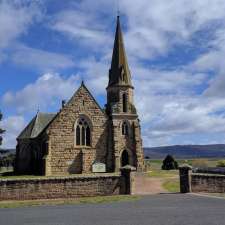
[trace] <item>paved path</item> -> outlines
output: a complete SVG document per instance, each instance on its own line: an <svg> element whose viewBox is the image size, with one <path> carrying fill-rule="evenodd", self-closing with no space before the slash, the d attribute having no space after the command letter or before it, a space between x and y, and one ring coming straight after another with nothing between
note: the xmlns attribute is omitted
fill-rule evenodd
<svg viewBox="0 0 225 225"><path fill-rule="evenodd" d="M133 194L139 195L154 194L164 193L168 193L162 186L162 185L165 180L166 179L160 178L156 178L147 176L146 174L140 174L142 173L138 174L134 177L134 185Z"/></svg>
<svg viewBox="0 0 225 225"><path fill-rule="evenodd" d="M159 195L145 196L143 198L137 201L108 203L100 204L88 204L74 205L54 206L32 207L27 208L5 209L0 209L0 225L166 225L225 225L225 199L220 199L190 195L172 194L163 194Z"/></svg>

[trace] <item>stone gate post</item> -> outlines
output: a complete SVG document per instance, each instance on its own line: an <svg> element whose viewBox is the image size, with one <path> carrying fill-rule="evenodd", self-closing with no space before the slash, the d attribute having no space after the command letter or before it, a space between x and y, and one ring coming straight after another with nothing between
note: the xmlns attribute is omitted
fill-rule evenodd
<svg viewBox="0 0 225 225"><path fill-rule="evenodd" d="M136 168L128 165L126 166L125 166L121 168L120 167L121 175L123 179L122 186L123 184L122 190L123 190L121 194L127 194L129 195L133 193L133 189L134 177L136 170Z"/></svg>
<svg viewBox="0 0 225 225"><path fill-rule="evenodd" d="M182 165L179 168L180 184L180 192L183 193L187 193L191 192L191 173L192 167L190 165L186 164Z"/></svg>

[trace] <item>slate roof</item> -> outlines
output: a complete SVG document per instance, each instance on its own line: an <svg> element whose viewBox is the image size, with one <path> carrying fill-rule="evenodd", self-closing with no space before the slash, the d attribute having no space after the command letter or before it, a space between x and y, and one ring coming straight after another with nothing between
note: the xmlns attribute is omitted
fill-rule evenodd
<svg viewBox="0 0 225 225"><path fill-rule="evenodd" d="M17 138L18 139L25 139L36 138L48 125L54 118L56 115L57 114L49 113L42 113L38 112L36 115L24 129Z"/></svg>

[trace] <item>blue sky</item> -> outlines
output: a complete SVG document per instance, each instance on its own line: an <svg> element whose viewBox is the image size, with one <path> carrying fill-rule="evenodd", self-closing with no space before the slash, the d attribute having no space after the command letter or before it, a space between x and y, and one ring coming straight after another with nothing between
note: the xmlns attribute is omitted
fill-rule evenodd
<svg viewBox="0 0 225 225"><path fill-rule="evenodd" d="M125 44L132 77L135 88L135 101L141 121L144 146L157 146L177 144L202 144L225 143L225 68L224 64L225 52L225 0L219 0L141 0L137 1L120 0L120 12ZM3 147L15 147L16 137L23 128L36 113L38 109L43 112L57 112L61 104L61 100L70 98L79 86L82 78L101 106L104 106L106 93L105 88L107 84L113 44L117 10L117 0L83 0L79 1L41 0L0 0L0 108L4 115L4 120L0 123L7 131L4 136Z"/></svg>

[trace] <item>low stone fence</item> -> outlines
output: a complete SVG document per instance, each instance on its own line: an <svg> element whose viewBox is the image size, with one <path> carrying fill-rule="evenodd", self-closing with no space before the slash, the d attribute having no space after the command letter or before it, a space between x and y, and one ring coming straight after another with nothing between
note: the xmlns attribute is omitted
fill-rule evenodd
<svg viewBox="0 0 225 225"><path fill-rule="evenodd" d="M192 192L201 192L218 193L225 193L225 175L213 174L194 174L194 172L191 176L191 188Z"/></svg>
<svg viewBox="0 0 225 225"><path fill-rule="evenodd" d="M186 166L182 166L179 168L180 174L180 189L181 193L196 192L221 193L225 193L225 175L218 174L202 173L192 173L192 169L190 166L184 165Z"/></svg>
<svg viewBox="0 0 225 225"><path fill-rule="evenodd" d="M22 179L0 179L0 200L20 200L43 199L70 198L86 196L97 196L110 195L129 194L129 189L128 185L127 180L129 180L129 170L125 177L119 173L104 174L94 175L82 175L66 177L50 177Z"/></svg>

